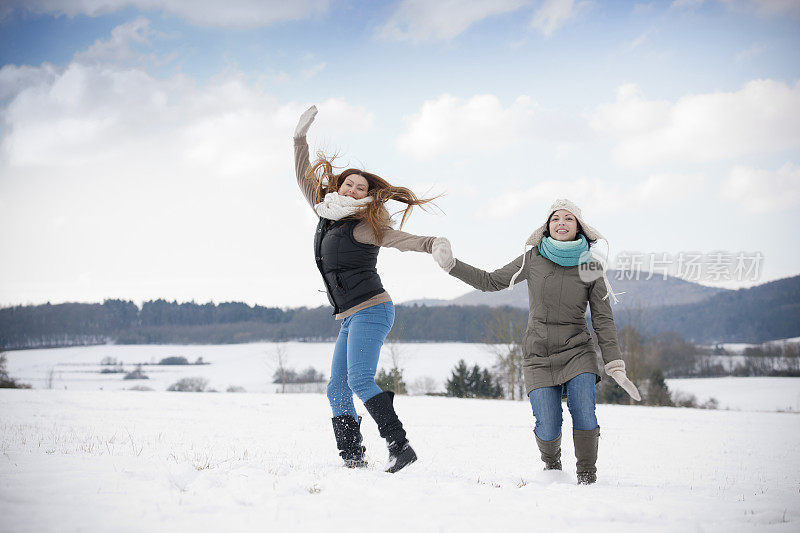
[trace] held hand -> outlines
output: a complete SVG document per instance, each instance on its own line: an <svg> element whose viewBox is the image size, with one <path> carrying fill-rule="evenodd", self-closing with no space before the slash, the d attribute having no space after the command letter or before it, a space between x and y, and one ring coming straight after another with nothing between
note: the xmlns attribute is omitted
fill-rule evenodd
<svg viewBox="0 0 800 533"><path fill-rule="evenodd" d="M453 256L451 245L448 239L440 237L433 240L432 255L440 267L449 273L451 269L455 266L455 259Z"/></svg>
<svg viewBox="0 0 800 533"><path fill-rule="evenodd" d="M637 388L628 378L625 371L625 364L623 360L619 359L610 362L605 365L606 374L612 377L626 392L630 397L637 401L641 401L641 397Z"/></svg>
<svg viewBox="0 0 800 533"><path fill-rule="evenodd" d="M301 116L299 120L294 134L294 138L300 138L305 137L308 130L313 122L318 111L316 106L312 105L311 107L304 112Z"/></svg>

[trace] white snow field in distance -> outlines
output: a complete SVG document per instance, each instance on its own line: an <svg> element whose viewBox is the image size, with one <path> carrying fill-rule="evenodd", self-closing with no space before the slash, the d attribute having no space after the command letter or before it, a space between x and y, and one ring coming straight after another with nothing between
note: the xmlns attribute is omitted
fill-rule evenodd
<svg viewBox="0 0 800 533"><path fill-rule="evenodd" d="M395 402L420 460L395 475L382 472L388 455L372 420L366 415L362 426L371 467L361 470L343 469L335 448L326 396L319 394L250 394L2 389L0 393L0 530L17 532L284 531L478 532L497 531L705 531L798 531L800 516L800 453L800 418L797 414L601 405L597 408L601 431L597 485L577 486L569 413L565 410L563 449L564 472L543 472L533 435L530 407L526 402L402 396Z"/></svg>
<svg viewBox="0 0 800 533"><path fill-rule="evenodd" d="M276 392L272 377L277 367L275 342L226 345L108 345L47 349L36 349L6 352L8 373L19 382L29 384L38 389L46 388L76 390L121 390L142 385L162 392L183 377L200 377L208 380L208 387L223 392L232 386L244 388L248 392ZM800 411L800 378L775 378L741 377L737 378L667 379L671 391L694 395L701 404L713 396L721 409L760 411ZM490 368L497 360L488 345L467 343L397 343L395 348L399 356L404 378L412 393L426 392L415 384L425 381L430 392L441 391L453 368L462 358L470 365L476 364ZM333 343L282 342L287 367L301 372L310 366L329 377ZM134 370L136 363L144 363L143 369L149 380L123 380L124 374L101 374L101 362L106 356L121 361L126 372ZM185 357L191 363L201 356L208 365L162 366L156 364L162 359L171 356ZM390 347L387 342L382 351L379 366L387 369L391 367Z"/></svg>

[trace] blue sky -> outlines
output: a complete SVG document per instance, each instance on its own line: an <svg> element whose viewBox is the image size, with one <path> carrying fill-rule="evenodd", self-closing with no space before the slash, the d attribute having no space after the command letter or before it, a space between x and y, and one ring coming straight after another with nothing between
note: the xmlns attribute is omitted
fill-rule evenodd
<svg viewBox="0 0 800 533"><path fill-rule="evenodd" d="M298 115L313 102L321 111L308 137L312 147L340 153L343 163L360 166L422 193L444 193L433 213L416 212L405 229L418 234L448 236L458 258L490 270L515 258L555 197L569 197L582 207L586 220L608 237L612 260L621 251L643 254L763 254L758 279L696 279L707 284L740 287L800 273L795 231L800 215L800 3L788 0L683 0L651 3L502 0L347 2L311 0L289 4L271 1L187 2L176 0L31 0L5 3L0 12L0 243L7 261L0 262L0 305L114 298L240 301L283 306L325 304L309 246L315 218L302 201L293 178L291 135ZM469 288L439 271L429 256L385 250L378 268L395 300L458 296Z"/></svg>

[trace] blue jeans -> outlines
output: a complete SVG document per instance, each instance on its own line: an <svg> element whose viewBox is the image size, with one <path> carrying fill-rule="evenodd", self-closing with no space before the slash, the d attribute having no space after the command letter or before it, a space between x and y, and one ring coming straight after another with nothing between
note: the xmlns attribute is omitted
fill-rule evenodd
<svg viewBox="0 0 800 533"><path fill-rule="evenodd" d="M535 433L538 438L545 441L550 441L556 438L561 434L562 419L562 410L561 401L564 388L567 394L567 405L573 420L573 428L579 430L592 430L599 426L595 414L595 395L596 375L592 373L581 373L562 385L538 388L530 392L529 397L535 419Z"/></svg>
<svg viewBox="0 0 800 533"><path fill-rule="evenodd" d="M327 396L334 416L347 415L357 418L353 397L354 392L363 403L382 392L374 381L381 347L394 322L395 312L393 302L387 302L363 309L344 319L334 349L330 380L327 387Z"/></svg>

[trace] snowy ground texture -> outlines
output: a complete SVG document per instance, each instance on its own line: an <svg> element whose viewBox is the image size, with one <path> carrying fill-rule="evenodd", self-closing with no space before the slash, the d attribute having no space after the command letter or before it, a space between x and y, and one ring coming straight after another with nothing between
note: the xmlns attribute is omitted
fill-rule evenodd
<svg viewBox="0 0 800 533"><path fill-rule="evenodd" d="M124 531L510 531L798 531L800 527L800 414L598 405L602 433L596 486L576 486L569 416L565 409L564 472L542 472L531 430L532 418L528 403L427 397L399 397L396 405L421 460L395 475L382 472L387 455L373 422L366 416L362 427L373 467L357 471L341 468L335 449L325 395L232 394L67 390L0 390L0 530L17 532Z"/></svg>

